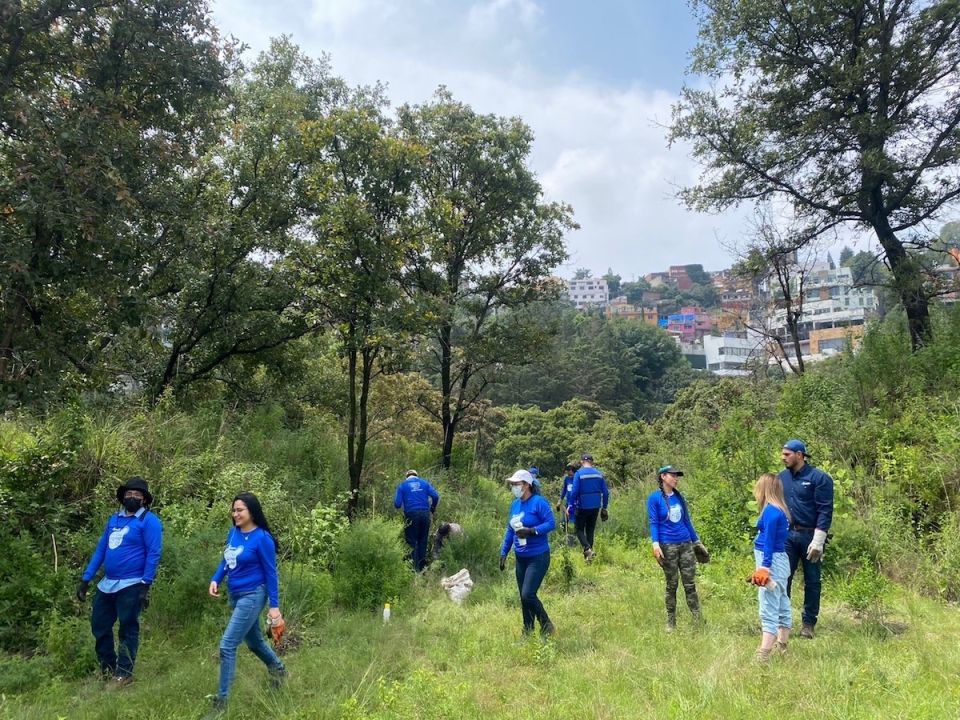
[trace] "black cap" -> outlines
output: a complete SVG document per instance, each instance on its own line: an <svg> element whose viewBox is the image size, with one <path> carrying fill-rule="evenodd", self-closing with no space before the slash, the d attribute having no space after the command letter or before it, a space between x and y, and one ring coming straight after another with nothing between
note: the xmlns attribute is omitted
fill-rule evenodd
<svg viewBox="0 0 960 720"><path fill-rule="evenodd" d="M581 460L587 462L593 462L593 457L592 455L587 453L581 456Z"/></svg>
<svg viewBox="0 0 960 720"><path fill-rule="evenodd" d="M141 476L135 476L130 478L122 485L118 487L116 495L118 503L122 504L125 493L129 490L136 490L141 492L144 496L144 506L152 505L153 497L148 489L147 483Z"/></svg>

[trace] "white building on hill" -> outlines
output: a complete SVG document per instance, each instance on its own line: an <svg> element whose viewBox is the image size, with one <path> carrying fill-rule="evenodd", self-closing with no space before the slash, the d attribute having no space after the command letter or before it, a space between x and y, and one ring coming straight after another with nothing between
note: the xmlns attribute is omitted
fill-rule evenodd
<svg viewBox="0 0 960 720"><path fill-rule="evenodd" d="M575 304L578 310L591 306L605 308L609 301L609 291L607 283L603 278L586 278L566 281L568 299Z"/></svg>

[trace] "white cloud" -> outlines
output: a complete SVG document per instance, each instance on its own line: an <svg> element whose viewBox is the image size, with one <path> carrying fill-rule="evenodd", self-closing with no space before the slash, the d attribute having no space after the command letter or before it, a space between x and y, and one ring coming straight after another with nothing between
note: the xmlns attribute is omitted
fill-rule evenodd
<svg viewBox="0 0 960 720"><path fill-rule="evenodd" d="M531 161L549 199L571 203L582 228L568 237L571 260L565 274L582 265L601 272L611 266L626 278L681 263L703 263L709 270L728 266L731 261L716 239L732 240L748 227L739 213L711 216L687 212L674 197L677 186L695 181L699 172L684 146L667 147L662 123L668 122L675 94L663 89L603 84L574 75L558 76L534 64L536 35L549 5L540 6L530 0L481 0L466 10L453 9L439 0L316 0L306 18L290 13L263 14L251 0L217 0L214 6L217 23L257 49L265 47L268 37L287 32L309 54L331 53L334 71L356 84L386 81L395 104L426 102L440 83L448 86L456 98L470 103L479 112L521 117L533 128L536 138Z"/></svg>

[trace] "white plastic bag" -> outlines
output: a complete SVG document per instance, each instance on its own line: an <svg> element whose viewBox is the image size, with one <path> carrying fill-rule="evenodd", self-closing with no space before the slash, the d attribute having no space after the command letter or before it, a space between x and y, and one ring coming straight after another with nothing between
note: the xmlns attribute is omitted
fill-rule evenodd
<svg viewBox="0 0 960 720"><path fill-rule="evenodd" d="M447 592L451 600L460 605L471 592L473 586L473 582L467 569L465 567L452 576L441 578L441 584Z"/></svg>

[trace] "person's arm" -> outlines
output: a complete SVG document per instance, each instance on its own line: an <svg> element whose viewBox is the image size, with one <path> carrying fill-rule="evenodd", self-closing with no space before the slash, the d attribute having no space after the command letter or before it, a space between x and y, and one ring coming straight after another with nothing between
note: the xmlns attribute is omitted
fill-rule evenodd
<svg viewBox="0 0 960 720"><path fill-rule="evenodd" d="M540 522L534 526L534 530L537 535L544 535L552 531L556 528L556 522L552 511L546 499L541 499L544 501L538 504L538 518Z"/></svg>
<svg viewBox="0 0 960 720"><path fill-rule="evenodd" d="M574 476L571 489L567 499L567 503L569 507L576 508L580 492L580 476L578 471Z"/></svg>
<svg viewBox="0 0 960 720"><path fill-rule="evenodd" d="M771 517L772 512L769 506L765 507L760 519L761 526L761 542L763 546L762 554L762 567L768 569L772 569L772 560L776 531L776 524Z"/></svg>
<svg viewBox="0 0 960 720"><path fill-rule="evenodd" d="M396 509L400 509L402 504L403 499L403 495L402 490L404 486L404 482L397 486L394 501L394 506Z"/></svg>
<svg viewBox="0 0 960 720"><path fill-rule="evenodd" d="M819 471L820 477L815 485L814 492L814 500L816 511L816 521L815 528L825 533L831 528L834 503L834 486L832 478L825 472Z"/></svg>
<svg viewBox="0 0 960 720"><path fill-rule="evenodd" d="M276 556L276 548L274 540L270 533L264 530L258 544L258 556L265 578L269 602L268 606L272 610L279 608L279 589Z"/></svg>
<svg viewBox="0 0 960 720"><path fill-rule="evenodd" d="M431 485L427 483L428 492L431 502L431 506L430 511L434 513L439 502L440 497L438 491Z"/></svg>
<svg viewBox="0 0 960 720"><path fill-rule="evenodd" d="M695 543L699 542L699 538L694 528L687 503L685 499L682 499L684 523L691 537L691 541Z"/></svg>
<svg viewBox="0 0 960 720"><path fill-rule="evenodd" d="M609 489L605 477L601 477L602 506L603 509L607 509L609 500Z"/></svg>
<svg viewBox="0 0 960 720"><path fill-rule="evenodd" d="M162 523L156 515L150 513L144 520L143 536L147 551L146 559L142 579L143 584L151 585L154 580L161 556L162 544Z"/></svg>
<svg viewBox="0 0 960 720"><path fill-rule="evenodd" d="M655 546L659 546L660 536L659 503L657 495L652 495L648 498L647 505L648 517L651 541Z"/></svg>
<svg viewBox="0 0 960 720"><path fill-rule="evenodd" d="M500 556L504 557L508 555L514 541L515 533L508 520L504 537L500 550Z"/></svg>
<svg viewBox="0 0 960 720"><path fill-rule="evenodd" d="M83 582L90 582L94 577L100 568L104 561L107 547L109 530L109 520L100 538L93 554L82 576Z"/></svg>
<svg viewBox="0 0 960 720"><path fill-rule="evenodd" d="M226 574L227 570L226 560L222 551L220 562L217 569L211 579L212 582L218 585L221 583ZM231 538L233 530L231 530L228 535L225 547L230 545Z"/></svg>

